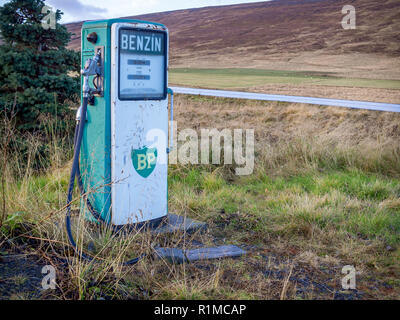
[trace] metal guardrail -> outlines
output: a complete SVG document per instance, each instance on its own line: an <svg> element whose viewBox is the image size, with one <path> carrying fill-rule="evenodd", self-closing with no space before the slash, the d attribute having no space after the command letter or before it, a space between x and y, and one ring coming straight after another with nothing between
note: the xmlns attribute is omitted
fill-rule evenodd
<svg viewBox="0 0 400 320"><path fill-rule="evenodd" d="M219 97L232 98L256 100L290 102L329 106L343 107L369 110L393 112L400 112L400 104L396 104L373 102L334 99L306 97L296 96L278 95L231 91L217 90L203 89L180 87L171 87L174 93L183 94L197 95Z"/></svg>

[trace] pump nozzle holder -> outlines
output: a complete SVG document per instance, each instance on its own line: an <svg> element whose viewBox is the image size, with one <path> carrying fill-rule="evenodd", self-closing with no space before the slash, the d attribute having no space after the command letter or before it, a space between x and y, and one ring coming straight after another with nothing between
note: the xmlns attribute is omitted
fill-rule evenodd
<svg viewBox="0 0 400 320"><path fill-rule="evenodd" d="M89 58L86 62L84 67L85 68L81 70L81 74L84 78L82 90L83 94L83 97L88 98L92 93L97 92L95 89L90 88L89 81L89 77L92 76L101 76L101 69L100 64L101 54L101 50L98 50L94 58Z"/></svg>
<svg viewBox="0 0 400 320"><path fill-rule="evenodd" d="M98 51L94 57L95 58L90 58L86 61L84 69L81 70L81 74L84 76L88 76L101 75L100 61L101 57L101 50L98 50Z"/></svg>

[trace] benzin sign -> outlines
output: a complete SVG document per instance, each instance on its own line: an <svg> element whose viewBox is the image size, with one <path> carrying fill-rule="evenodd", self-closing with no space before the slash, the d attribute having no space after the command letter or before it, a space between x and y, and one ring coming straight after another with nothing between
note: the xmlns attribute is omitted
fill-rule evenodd
<svg viewBox="0 0 400 320"><path fill-rule="evenodd" d="M123 52L127 52L139 54L156 55L164 55L164 34L157 34L153 32L145 31L141 31L129 29L121 29L120 40L120 47Z"/></svg>

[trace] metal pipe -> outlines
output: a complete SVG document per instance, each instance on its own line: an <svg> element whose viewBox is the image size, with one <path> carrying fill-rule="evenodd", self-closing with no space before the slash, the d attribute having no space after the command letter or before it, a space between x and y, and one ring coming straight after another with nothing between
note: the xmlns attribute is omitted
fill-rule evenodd
<svg viewBox="0 0 400 320"><path fill-rule="evenodd" d="M173 149L173 122L174 116L173 116L174 98L174 93L172 89L170 88L168 88L168 93L169 93L171 97L170 104L171 102L170 113L170 138L168 150L167 149L168 153L172 151Z"/></svg>

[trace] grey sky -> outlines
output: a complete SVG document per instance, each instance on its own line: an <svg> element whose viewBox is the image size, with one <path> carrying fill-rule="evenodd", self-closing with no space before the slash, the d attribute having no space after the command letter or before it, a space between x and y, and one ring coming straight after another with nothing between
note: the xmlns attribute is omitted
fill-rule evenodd
<svg viewBox="0 0 400 320"><path fill-rule="evenodd" d="M80 17L84 16L86 20L87 19L93 19L103 14L107 14L107 9L103 7L103 8L88 4L83 3L78 0L49 0L45 2L50 6L54 8L59 9L69 16L74 17Z"/></svg>

